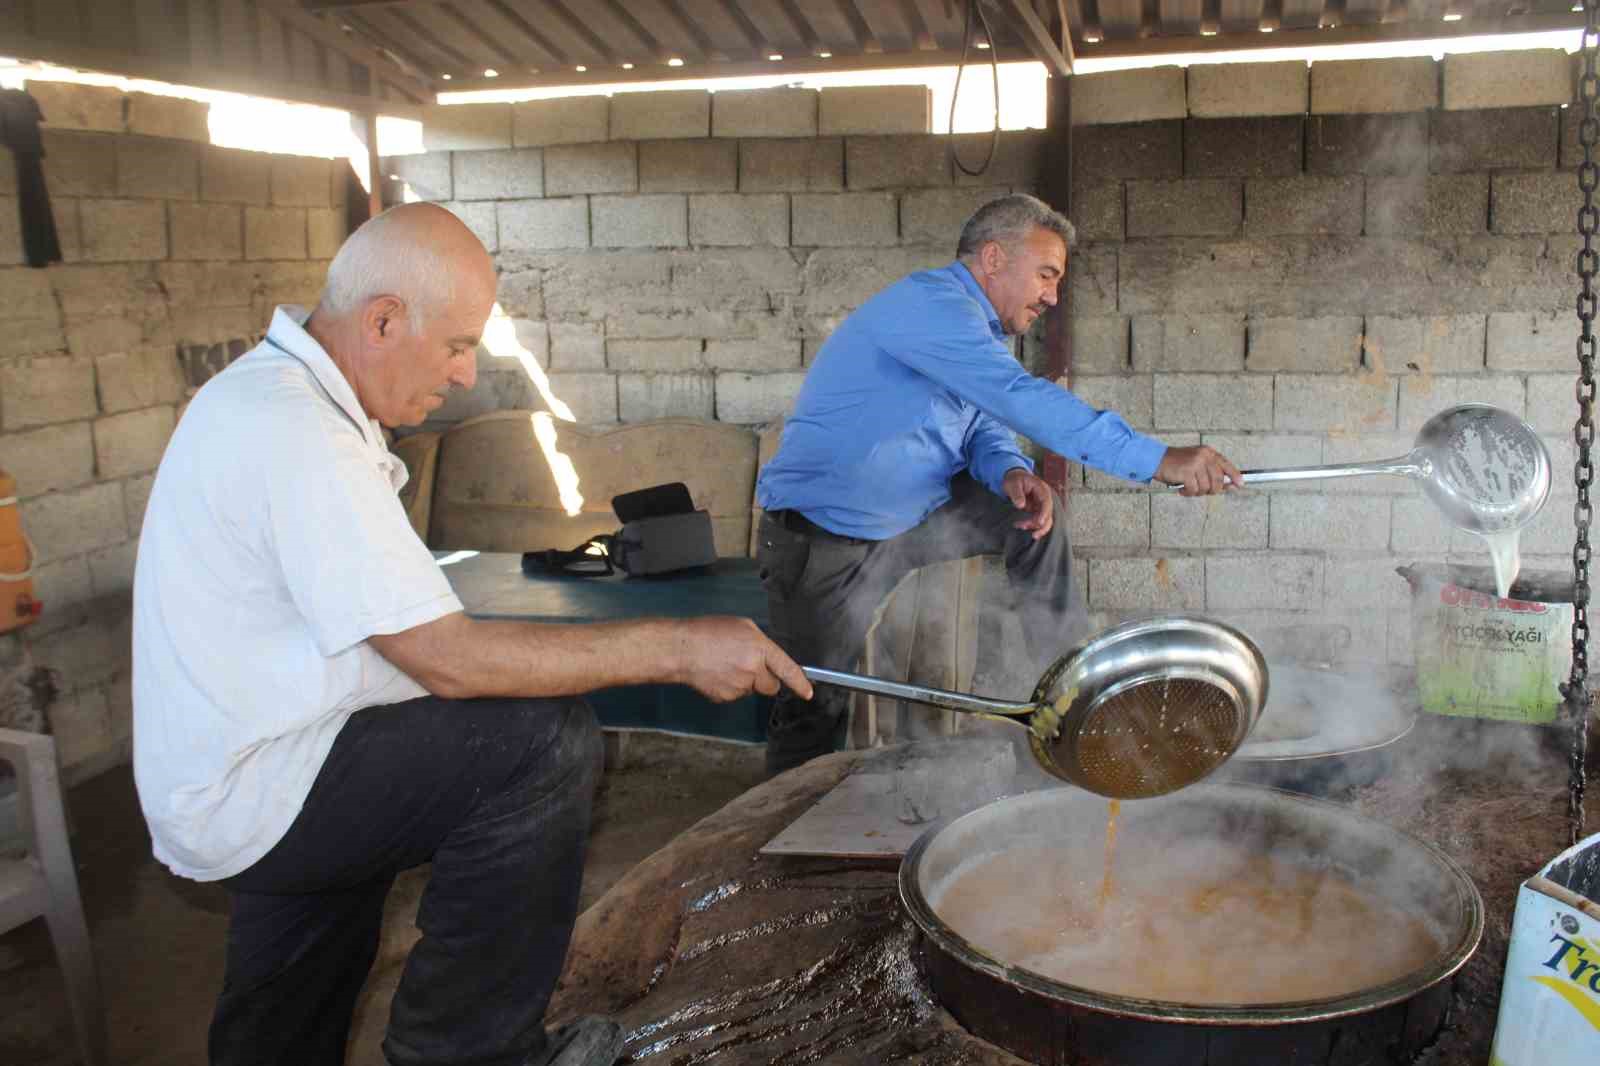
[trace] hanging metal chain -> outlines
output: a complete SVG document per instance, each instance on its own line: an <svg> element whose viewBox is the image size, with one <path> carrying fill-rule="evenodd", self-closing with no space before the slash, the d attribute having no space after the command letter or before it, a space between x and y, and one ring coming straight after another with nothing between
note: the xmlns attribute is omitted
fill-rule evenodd
<svg viewBox="0 0 1600 1066"><path fill-rule="evenodd" d="M1596 191L1600 184L1600 167L1595 150L1600 141L1600 74L1597 70L1597 53L1600 49L1600 0L1584 0L1586 23L1582 42L1583 72L1580 78L1578 106L1582 108L1579 133L1584 158L1578 169L1578 182L1584 201L1578 213L1578 231L1583 240L1577 263L1580 287L1576 305L1581 328L1577 344L1579 370L1576 393L1579 415L1573 431L1577 454L1574 473L1577 496L1574 508L1575 527L1572 647L1572 667L1566 695L1570 707L1574 734L1569 787L1569 817L1574 844L1583 836L1585 771L1590 700L1587 658L1590 548L1589 533L1593 512L1589 494L1594 475L1592 448L1594 442L1596 275L1600 260L1595 237L1600 228L1600 210L1596 204Z"/></svg>

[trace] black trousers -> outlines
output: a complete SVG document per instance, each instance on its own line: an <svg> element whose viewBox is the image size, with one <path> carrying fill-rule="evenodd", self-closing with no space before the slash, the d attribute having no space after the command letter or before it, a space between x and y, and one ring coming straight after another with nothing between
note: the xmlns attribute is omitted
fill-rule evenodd
<svg viewBox="0 0 1600 1066"><path fill-rule="evenodd" d="M1008 576L1009 608L1020 613L1030 664L1040 670L1066 649L1082 618L1072 593L1070 548L1064 509L1057 498L1052 531L1039 541L1013 525L1024 513L964 473L951 480L952 498L916 527L894 538L878 541L840 537L814 526L794 511L763 514L759 528L757 556L769 603L771 637L800 664L847 671L855 669L875 610L906 574L925 565L983 554L1003 554ZM769 722L767 768L774 774L837 749L848 722L849 691L818 685L812 701L802 701L785 690L775 699Z"/></svg>
<svg viewBox="0 0 1600 1066"><path fill-rule="evenodd" d="M594 788L601 765L600 733L589 706L578 700L447 700L430 697L358 711L343 727L302 809L284 839L252 867L225 882L232 895L225 978L210 1030L210 1061L218 1066L318 1066L343 1063L353 1008L377 953L384 901L397 872L430 861L432 868L416 921L423 935L410 952L393 1000L384 1051L390 1063L508 1066L539 1058L547 1042L542 1018L563 964L576 912Z"/></svg>

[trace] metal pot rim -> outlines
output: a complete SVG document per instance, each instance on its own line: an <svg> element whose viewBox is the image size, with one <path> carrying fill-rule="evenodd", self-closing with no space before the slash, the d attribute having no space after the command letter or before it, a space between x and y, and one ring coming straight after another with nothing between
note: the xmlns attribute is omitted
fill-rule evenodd
<svg viewBox="0 0 1600 1066"><path fill-rule="evenodd" d="M1460 891L1466 923L1426 966L1403 978L1336 997L1262 1005L1194 1005L1104 993L1056 981L997 959L978 949L936 915L917 882L922 856L944 830L984 810L1038 793L1005 798L954 820L945 819L929 827L907 850L897 873L901 906L926 936L963 965L1022 991L1116 1016L1158 1022L1182 1022L1228 1027L1285 1025L1330 1020L1363 1013L1407 1000L1454 975L1475 953L1484 931L1485 913L1481 894L1463 868L1439 848L1417 837L1335 804L1279 789L1235 783L1193 785L1197 789L1243 795L1268 792L1294 805L1320 810L1346 820L1361 820L1399 844L1422 852L1441 867Z"/></svg>

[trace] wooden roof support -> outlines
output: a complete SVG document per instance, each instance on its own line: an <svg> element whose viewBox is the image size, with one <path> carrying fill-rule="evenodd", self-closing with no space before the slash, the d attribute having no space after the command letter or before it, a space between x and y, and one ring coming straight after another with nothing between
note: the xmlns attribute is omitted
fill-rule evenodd
<svg viewBox="0 0 1600 1066"><path fill-rule="evenodd" d="M1072 74L1072 56L1070 43L1065 42L1065 48L1055 40L1050 31L1039 18L1028 0L1000 0L1000 7L1010 13L1015 27L1030 50L1046 67L1050 74L1066 77Z"/></svg>
<svg viewBox="0 0 1600 1066"><path fill-rule="evenodd" d="M579 18L560 0L544 0L567 27L586 44L606 63L615 65L618 61L618 56L613 50L586 22Z"/></svg>
<svg viewBox="0 0 1600 1066"><path fill-rule="evenodd" d="M837 8L850 25L856 40L856 47L864 53L882 53L883 48L853 0L835 0Z"/></svg>
<svg viewBox="0 0 1600 1066"><path fill-rule="evenodd" d="M726 60L727 56L718 49L701 26L690 17L676 0L659 0L662 5L700 49L701 58L717 61Z"/></svg>
<svg viewBox="0 0 1600 1066"><path fill-rule="evenodd" d="M570 59L557 44L552 41L518 11L512 8L502 0L484 0L502 18L512 26L546 56L550 65L564 66L570 64Z"/></svg>
<svg viewBox="0 0 1600 1066"><path fill-rule="evenodd" d="M270 13L324 45L369 68L374 79L388 80L424 101L431 102L437 91L430 77L409 71L389 57L353 39L335 25L308 13L297 4L284 0L256 0L257 7Z"/></svg>

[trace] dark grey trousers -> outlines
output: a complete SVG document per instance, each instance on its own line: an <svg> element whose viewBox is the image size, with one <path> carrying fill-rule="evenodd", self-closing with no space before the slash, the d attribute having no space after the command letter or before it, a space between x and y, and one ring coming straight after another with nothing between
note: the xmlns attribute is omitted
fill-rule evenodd
<svg viewBox="0 0 1600 1066"><path fill-rule="evenodd" d="M901 579L912 570L935 563L985 554L1003 554L1008 576L1008 607L1020 614L1032 661L1039 669L1065 650L1082 617L1072 595L1070 548L1064 509L1058 497L1052 531L1039 541L1013 525L1024 513L964 473L951 482L952 498L919 525L894 538L878 541L840 537L816 527L794 512L764 513L759 528L757 559L769 602L771 636L799 664L846 671L855 669L874 612ZM785 690L775 699L769 722L767 764L769 772L778 773L838 748L847 724L850 693L833 686L817 686L813 701L800 700Z"/></svg>
<svg viewBox="0 0 1600 1066"><path fill-rule="evenodd" d="M343 1062L353 1008L377 952L385 898L398 871L432 861L416 922L423 935L411 950L392 1004L384 1053L393 1066L509 1066L542 1059L547 1042L542 1018L562 967L576 914L593 795L601 763L600 732L588 706L580 700L448 700L428 697L359 711L342 729L300 813L283 840L253 866L225 882L233 897L224 983L210 1029L210 1061L217 1066L333 1066Z"/></svg>

